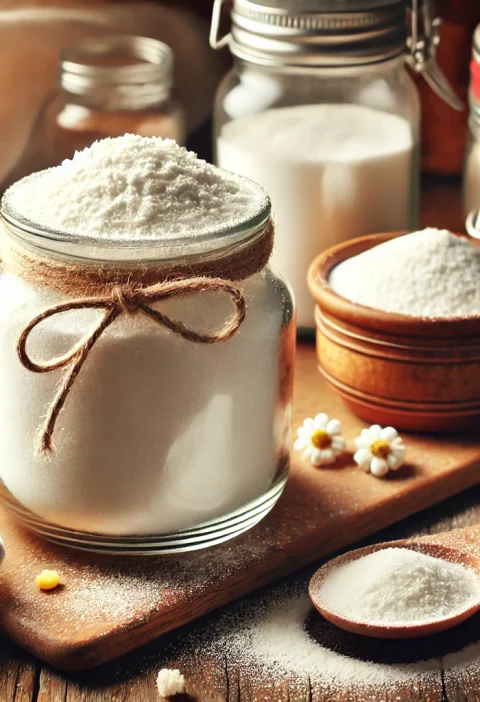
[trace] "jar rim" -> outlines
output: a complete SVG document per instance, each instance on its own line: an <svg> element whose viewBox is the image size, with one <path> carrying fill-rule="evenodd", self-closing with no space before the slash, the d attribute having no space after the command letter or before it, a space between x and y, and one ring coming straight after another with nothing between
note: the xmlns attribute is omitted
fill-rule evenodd
<svg viewBox="0 0 480 702"><path fill-rule="evenodd" d="M140 80L156 80L160 75L170 79L173 66L173 52L167 44L152 38L133 35L113 35L90 37L74 44L63 50L60 54L60 63L62 71L78 78L105 78L120 83L138 82ZM124 58L139 62L120 65L98 65L93 60L109 57Z"/></svg>
<svg viewBox="0 0 480 702"><path fill-rule="evenodd" d="M125 267L140 263L185 264L212 260L249 245L263 235L271 219L271 200L264 188L248 178L225 171L223 173L233 180L241 183L256 198L252 198L253 206L248 217L223 221L216 228L212 227L171 238L162 237L161 232L157 236L128 238L122 236L103 238L96 236L85 236L44 226L25 217L9 203L9 194L22 183L41 175L41 171L19 181L9 188L2 198L0 210L0 220L8 235L30 250L37 251L55 258L88 263L95 262Z"/></svg>

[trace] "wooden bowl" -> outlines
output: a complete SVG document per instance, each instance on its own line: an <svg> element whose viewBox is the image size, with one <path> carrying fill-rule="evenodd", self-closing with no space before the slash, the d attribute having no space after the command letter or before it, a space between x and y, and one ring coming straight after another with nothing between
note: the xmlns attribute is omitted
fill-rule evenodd
<svg viewBox="0 0 480 702"><path fill-rule="evenodd" d="M408 431L429 432L454 432L480 425L480 316L445 319L421 318L378 310L354 303L340 296L329 287L328 281L331 270L341 262L381 243L402 235L398 232L361 237L330 248L315 259L308 272L308 286L316 302L317 352L320 370L354 413L365 421Z"/></svg>

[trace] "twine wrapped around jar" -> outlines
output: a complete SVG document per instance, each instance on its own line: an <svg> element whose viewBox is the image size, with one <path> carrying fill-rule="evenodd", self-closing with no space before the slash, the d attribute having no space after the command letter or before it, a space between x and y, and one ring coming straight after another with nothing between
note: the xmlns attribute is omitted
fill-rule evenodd
<svg viewBox="0 0 480 702"><path fill-rule="evenodd" d="M273 248L274 226L270 220L264 230L252 241L234 251L220 252L216 258L191 264L139 266L123 268L102 265L70 264L59 258L46 257L33 252L4 234L2 238L3 263L7 271L37 285L46 286L69 296L69 301L48 308L33 318L22 331L18 340L17 351L21 363L27 370L37 373L45 373L62 368L66 369L57 392L50 405L40 433L39 452L46 453L52 450L56 423L85 361L105 330L122 314L135 315L141 313L170 331L193 343L214 344L227 341L237 332L246 315L246 305L243 291L233 282L243 280L263 269L268 262ZM58 314L77 309L96 309L104 311L101 320L82 339L63 355L44 362L36 362L29 356L27 345L31 332L44 321ZM152 306L162 301L189 294L198 294L208 290L228 294L234 306L233 314L221 328L209 335L189 329L181 321L173 319Z"/></svg>

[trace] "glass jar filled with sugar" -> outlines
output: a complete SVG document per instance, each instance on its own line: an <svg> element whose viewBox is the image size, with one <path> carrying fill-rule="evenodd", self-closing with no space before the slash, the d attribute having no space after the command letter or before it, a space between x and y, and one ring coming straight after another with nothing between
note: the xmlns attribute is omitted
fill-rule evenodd
<svg viewBox="0 0 480 702"><path fill-rule="evenodd" d="M268 268L274 232L269 198L262 188L244 178L218 170L168 140L130 136L100 141L60 166L25 178L9 188L3 199L1 241L4 270L0 280L0 419L4 427L0 441L0 470L2 500L27 527L54 541L80 548L111 552L163 553L200 548L231 538L258 522L275 504L286 482L288 464L295 327L293 302L287 285Z"/></svg>
<svg viewBox="0 0 480 702"><path fill-rule="evenodd" d="M219 166L251 178L263 185L271 195L277 224L277 235L274 262L291 283L297 300L299 329L314 329L313 307L305 279L309 264L320 251L342 241L366 234L415 228L418 217L419 167L419 102L415 85L406 70L406 63L425 75L431 85L455 106L459 105L433 60L438 39L437 24L431 19L428 1L414 0L409 12L412 36L406 38L407 0L265 0L233 0L231 34L221 40L216 37L223 0L216 0L212 29L212 46L229 45L234 57L234 68L219 89L216 107L216 155Z"/></svg>

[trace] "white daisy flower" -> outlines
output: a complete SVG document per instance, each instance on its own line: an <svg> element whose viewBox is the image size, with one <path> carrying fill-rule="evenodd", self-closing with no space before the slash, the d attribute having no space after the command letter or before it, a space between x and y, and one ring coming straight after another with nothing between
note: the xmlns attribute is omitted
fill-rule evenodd
<svg viewBox="0 0 480 702"><path fill-rule="evenodd" d="M308 458L314 466L318 466L332 464L338 455L342 453L345 447L345 441L341 435L342 431L342 426L340 421L336 419L330 419L327 414L321 413L312 418L305 419L302 426L297 431L297 438L294 444L294 448L302 453L302 458Z"/></svg>
<svg viewBox="0 0 480 702"><path fill-rule="evenodd" d="M357 450L354 455L354 459L358 466L367 472L371 472L375 477L384 477L390 470L395 471L404 463L406 449L401 438L393 427L389 427L383 428L378 425L372 425L370 428L362 430L360 436L355 439L355 443Z"/></svg>

